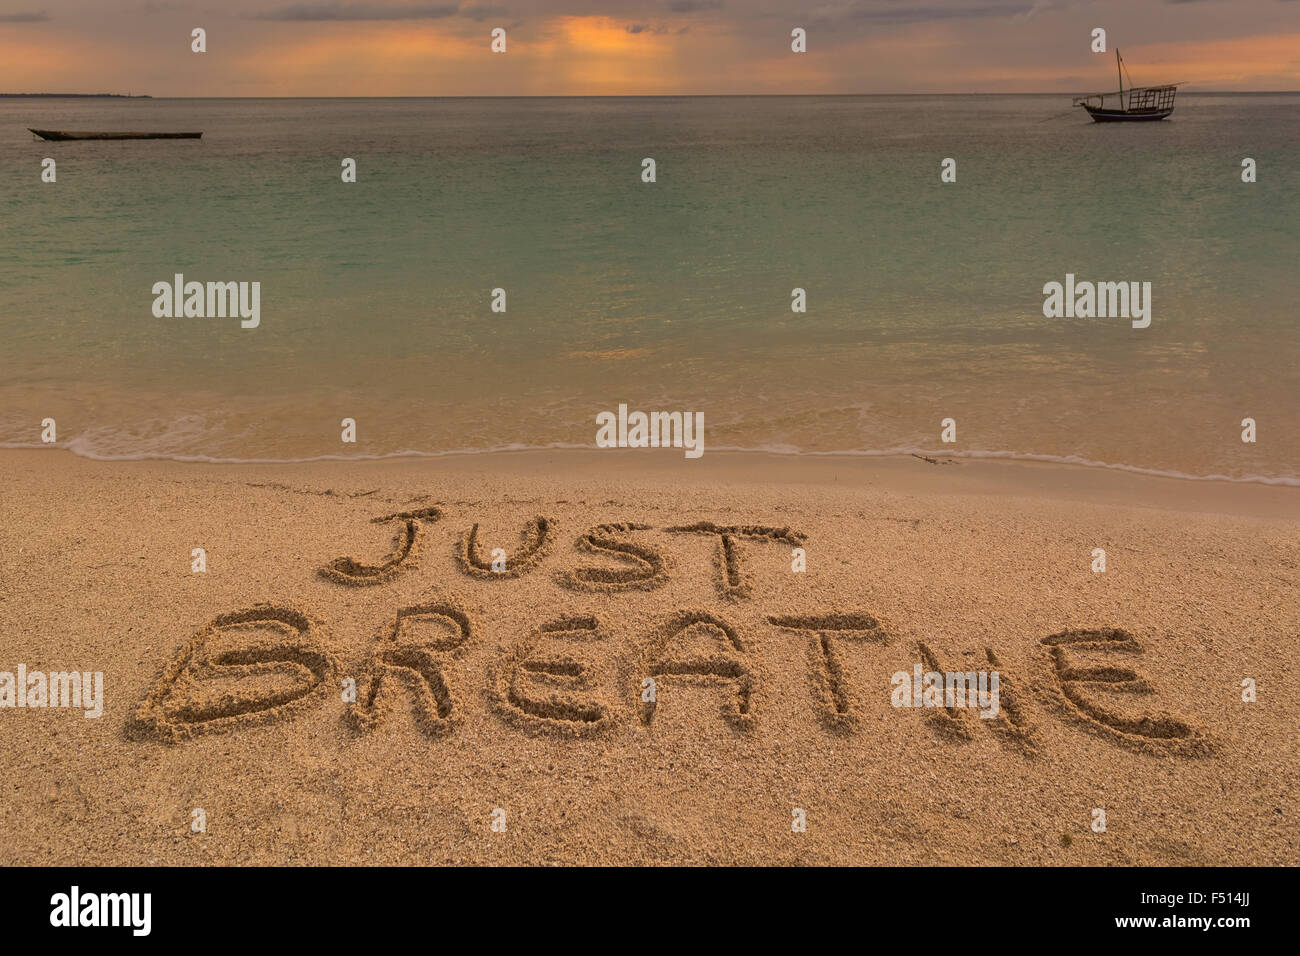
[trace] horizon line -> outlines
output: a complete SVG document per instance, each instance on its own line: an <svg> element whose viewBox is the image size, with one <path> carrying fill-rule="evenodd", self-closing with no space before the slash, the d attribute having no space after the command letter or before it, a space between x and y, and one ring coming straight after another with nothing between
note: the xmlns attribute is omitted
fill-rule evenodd
<svg viewBox="0 0 1300 956"><path fill-rule="evenodd" d="M426 94L293 96L273 95L195 95L175 96L142 94L51 92L0 92L0 98L35 98L173 99L348 100L411 99L615 99L670 98L821 98L844 97L941 96L1062 96L1078 95L1079 91L1052 91L965 91L864 93L678 93L598 94ZM1261 95L1300 94L1300 89L1256 90L1196 90L1186 83L1186 91L1202 95Z"/></svg>

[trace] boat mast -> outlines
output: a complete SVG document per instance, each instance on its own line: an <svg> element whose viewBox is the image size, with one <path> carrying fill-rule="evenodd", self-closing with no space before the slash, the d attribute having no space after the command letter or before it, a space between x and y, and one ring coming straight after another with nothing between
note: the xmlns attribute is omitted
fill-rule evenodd
<svg viewBox="0 0 1300 956"><path fill-rule="evenodd" d="M1116 49L1117 63L1117 71L1119 82L1119 94L1120 109L1124 110L1122 75L1122 66L1119 48Z"/></svg>

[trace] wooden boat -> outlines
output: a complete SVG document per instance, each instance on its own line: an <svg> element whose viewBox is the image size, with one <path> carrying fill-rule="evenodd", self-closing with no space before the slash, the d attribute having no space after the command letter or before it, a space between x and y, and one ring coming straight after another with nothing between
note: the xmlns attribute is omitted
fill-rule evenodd
<svg viewBox="0 0 1300 956"><path fill-rule="evenodd" d="M1161 121L1172 113L1178 84L1148 87L1132 87L1126 92L1123 86L1124 69L1118 48L1116 54L1119 79L1119 91L1115 93L1097 93L1075 98L1074 107L1082 106L1095 122L1134 121ZM1107 105L1107 97L1116 98L1117 105Z"/></svg>
<svg viewBox="0 0 1300 956"><path fill-rule="evenodd" d="M202 136L202 132L87 132L48 130L29 128L31 132L45 140L57 141L80 140L123 140L146 139L197 139Z"/></svg>

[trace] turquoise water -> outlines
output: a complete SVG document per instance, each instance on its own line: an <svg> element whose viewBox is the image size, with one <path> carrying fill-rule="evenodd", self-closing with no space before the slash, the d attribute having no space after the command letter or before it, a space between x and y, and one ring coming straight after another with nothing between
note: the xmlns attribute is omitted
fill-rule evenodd
<svg viewBox="0 0 1300 956"><path fill-rule="evenodd" d="M0 100L0 444L38 444L41 419L56 418L60 445L91 456L283 460L594 444L596 412L618 408L703 411L706 449L731 447L800 453L929 451L1075 459L1160 472L1295 482L1300 476L1296 278L1300 204L1300 95L1182 95L1171 121L1127 126L1091 124L1059 96L339 100ZM1140 331L1123 319L1045 319L1042 286L1070 272L1085 280L1152 282L1153 323ZM187 279L261 282L261 327L242 331L234 318L154 318L152 286L180 271ZM43 143L24 128L204 130L200 142ZM957 419L957 444L940 443L940 419ZM339 442L341 418L357 420L357 444ZM939 182L942 158L957 159L958 183ZM341 158L357 159L358 183L340 182ZM1244 156L1259 162L1258 183L1239 181ZM790 312L792 288L807 289L808 313ZM56 159L58 183L40 183L42 158ZM1258 421L1259 442L1240 441L1242 418ZM641 159L656 158L657 183L641 183ZM507 313L489 310L493 288L507 289Z"/></svg>

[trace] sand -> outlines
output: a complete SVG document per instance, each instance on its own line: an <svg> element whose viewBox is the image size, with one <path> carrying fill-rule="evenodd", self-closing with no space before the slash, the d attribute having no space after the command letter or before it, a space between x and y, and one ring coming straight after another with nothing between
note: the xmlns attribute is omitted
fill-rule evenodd
<svg viewBox="0 0 1300 956"><path fill-rule="evenodd" d="M0 708L0 864L1225 864L1293 864L1298 853L1297 683L1300 664L1300 489L1149 478L1061 466L969 461L934 465L915 459L797 459L711 453L697 462L655 452L525 453L431 460L251 466L85 461L58 450L0 452L0 671L103 671L106 701L99 719L72 709ZM891 674L936 670L996 670L1002 679L999 717L984 720L972 709L891 707ZM1092 572L1093 548L1106 549L1107 571ZM193 548L206 549L206 572L192 572ZM1258 700L1243 702L1243 679L1256 681Z"/></svg>

